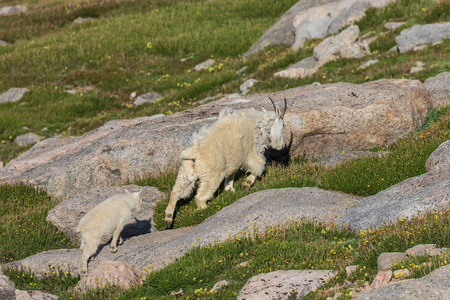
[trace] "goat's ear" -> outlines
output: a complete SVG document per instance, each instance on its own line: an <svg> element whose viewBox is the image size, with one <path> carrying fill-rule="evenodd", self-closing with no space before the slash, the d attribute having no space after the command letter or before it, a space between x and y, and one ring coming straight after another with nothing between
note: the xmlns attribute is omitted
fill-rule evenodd
<svg viewBox="0 0 450 300"><path fill-rule="evenodd" d="M125 187L125 191L126 193L130 193L126 188Z"/></svg>

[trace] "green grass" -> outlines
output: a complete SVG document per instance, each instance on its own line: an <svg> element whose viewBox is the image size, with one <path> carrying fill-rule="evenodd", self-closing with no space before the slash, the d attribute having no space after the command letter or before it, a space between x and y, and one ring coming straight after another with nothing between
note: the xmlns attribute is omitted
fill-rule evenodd
<svg viewBox="0 0 450 300"><path fill-rule="evenodd" d="M52 199L45 191L24 184L12 185L8 185L2 184L0 188L0 238L2 241L0 245L0 263L5 263L11 261L20 259L47 250L62 248L71 248L74 246L66 235L58 231L58 229L50 223L46 221L46 217L49 210L57 203L56 199Z"/></svg>

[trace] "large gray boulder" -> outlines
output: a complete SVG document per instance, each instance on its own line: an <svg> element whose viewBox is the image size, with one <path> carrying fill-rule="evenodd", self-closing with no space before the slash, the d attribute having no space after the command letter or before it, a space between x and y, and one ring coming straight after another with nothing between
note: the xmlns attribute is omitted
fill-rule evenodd
<svg viewBox="0 0 450 300"><path fill-rule="evenodd" d="M79 244L79 234L76 234L72 229L78 225L80 219L88 212L97 205L109 197L119 193L125 193L126 189L131 192L139 191L140 187L133 185L125 186L101 187L91 189L87 191L79 193L65 199L52 209L49 212L46 219L62 231L68 234L74 243ZM153 218L154 209L157 203L165 197L165 193L159 192L157 188L144 186L141 193L143 199L142 212L138 213L133 213L133 218L127 221L121 235L124 238L147 233L156 231Z"/></svg>
<svg viewBox="0 0 450 300"><path fill-rule="evenodd" d="M415 25L409 28L405 29L401 31L399 36L396 37L397 45L399 52L402 53L412 50L417 46L437 42L445 38L450 38L450 21L445 23L440 23L420 25Z"/></svg>
<svg viewBox="0 0 450 300"><path fill-rule="evenodd" d="M268 226L285 223L291 220L314 219L327 223L334 222L344 213L345 209L359 198L339 192L327 191L316 188L285 188L287 189L267 190L251 194L238 200L232 204L224 208L195 227L154 232L124 239L124 243L118 247L118 253L111 253L106 244L100 246L99 253L95 260L89 264L89 268L94 268L100 263L107 261L122 261L142 270L147 268L160 269L183 255L194 246L202 246L222 242L245 231L252 235L255 229L262 231ZM81 272L81 251L77 249L63 249L42 252L24 259L7 264L7 266L22 266L30 269L37 274L41 274L43 269L48 270L48 265L54 265L58 270L69 271L75 274Z"/></svg>
<svg viewBox="0 0 450 300"><path fill-rule="evenodd" d="M392 282L382 287L361 292L356 296L355 300L391 300L398 299L421 300L425 299L442 300L448 300L450 293L450 265L446 265L435 270L429 274L419 279L413 279L397 281L398 282Z"/></svg>
<svg viewBox="0 0 450 300"><path fill-rule="evenodd" d="M260 300L285 299L301 299L313 289L316 289L337 275L334 272L326 270L280 270L274 272L258 274L250 278L250 279L242 288L237 298L239 300L249 300L256 299Z"/></svg>
<svg viewBox="0 0 450 300"><path fill-rule="evenodd" d="M226 98L185 111L166 116L159 115L128 120L112 121L79 137L51 138L38 143L0 170L0 182L11 183L19 181L25 181L31 184L45 187L50 194L60 196L70 196L93 187L114 185L176 167L179 164L179 153L189 145L192 133L198 131L200 127L215 121L220 110L227 106L234 109L250 108L263 109L273 109L268 97L269 95L279 106L283 106L283 98L287 98L288 108L285 118L285 135L288 140L292 132L291 156L299 156L305 152L309 159L324 159L343 152L359 151L375 147L384 147L413 131L423 123L428 113L428 108L434 106L432 95L420 81L395 79L376 81L358 85L345 83L305 86L268 94L255 94L232 99Z"/></svg>
<svg viewBox="0 0 450 300"><path fill-rule="evenodd" d="M295 40L295 30L292 24L294 17L298 14L312 7L325 4L332 2L336 2L338 0L300 0L290 8L282 17L259 38L243 55L244 56L248 56L269 46L284 44L290 45L294 44Z"/></svg>
<svg viewBox="0 0 450 300"><path fill-rule="evenodd" d="M433 152L426 164L430 171L422 175L407 179L376 194L376 195L364 198L348 209L345 213L340 221L350 225L353 228L357 230L364 230L369 227L379 227L383 226L385 222L395 222L399 219L405 219L414 217L422 213L426 213L435 210L447 209L450 205L450 164L448 159L450 155L450 151L449 142L446 142Z"/></svg>
<svg viewBox="0 0 450 300"><path fill-rule="evenodd" d="M443 72L435 76L429 78L424 81L424 84L429 91L431 91L435 99L435 105L440 107L443 106L450 106L450 72Z"/></svg>

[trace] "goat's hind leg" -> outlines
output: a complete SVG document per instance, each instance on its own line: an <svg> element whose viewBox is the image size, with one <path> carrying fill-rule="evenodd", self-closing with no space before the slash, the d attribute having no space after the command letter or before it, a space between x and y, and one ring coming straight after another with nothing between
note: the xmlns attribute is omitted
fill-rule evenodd
<svg viewBox="0 0 450 300"><path fill-rule="evenodd" d="M220 184L223 180L224 176L221 175L223 174L218 175L214 175L210 174L208 177L204 178L200 178L200 181L196 196L195 197L195 201L198 209L205 209L207 205L206 206L207 201L213 198L214 194L217 190L219 188Z"/></svg>
<svg viewBox="0 0 450 300"><path fill-rule="evenodd" d="M197 176L195 172L195 162L192 160L183 160L179 171L177 177L175 184L172 191L170 195L170 199L167 207L165 211L165 220L164 220L166 228L170 228L172 224L173 220L173 216L176 206L177 200L190 196L197 180Z"/></svg>

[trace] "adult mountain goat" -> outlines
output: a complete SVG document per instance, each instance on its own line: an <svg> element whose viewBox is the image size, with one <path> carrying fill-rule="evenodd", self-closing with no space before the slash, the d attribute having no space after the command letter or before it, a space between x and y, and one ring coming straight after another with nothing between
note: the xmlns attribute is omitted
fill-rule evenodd
<svg viewBox="0 0 450 300"><path fill-rule="evenodd" d="M285 147L285 141L283 135L283 120L287 106L286 99L284 99L284 108L282 113L269 96L275 111L258 111L254 109L244 109L235 111L225 107L219 114L218 120L212 125L202 127L199 133L194 133L192 137L192 145L181 153L181 166L175 184L171 193L169 203L165 211L165 225L168 229L172 225L174 212L178 199L189 197L195 186L198 179L199 182L195 200L198 209L206 209L206 202L211 199L222 181L224 181L224 189L234 191L233 184L235 174L241 168L251 173L242 184L243 188L248 188L253 184L257 177L261 176L265 168L265 160L263 153L268 141L273 149L280 150Z"/></svg>

